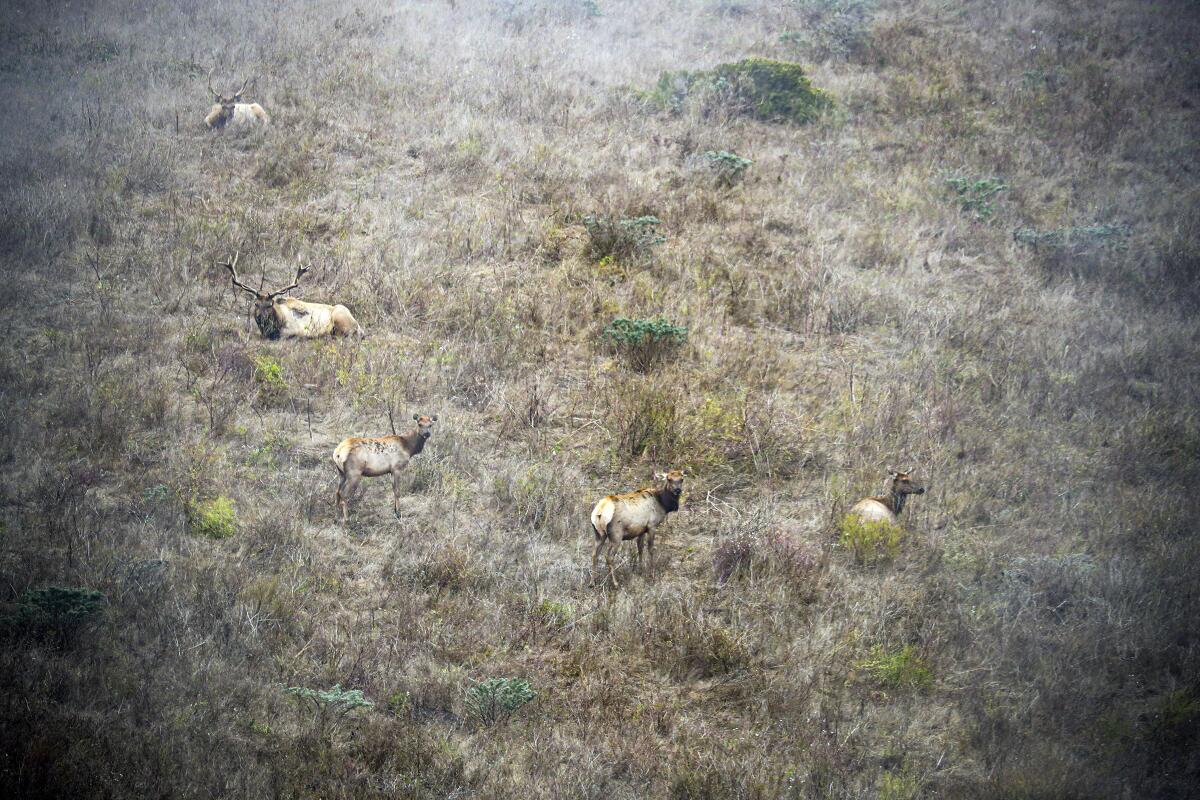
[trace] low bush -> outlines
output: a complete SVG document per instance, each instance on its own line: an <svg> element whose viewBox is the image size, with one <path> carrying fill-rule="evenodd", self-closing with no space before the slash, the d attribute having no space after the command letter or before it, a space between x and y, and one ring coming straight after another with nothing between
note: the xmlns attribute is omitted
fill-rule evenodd
<svg viewBox="0 0 1200 800"><path fill-rule="evenodd" d="M867 657L856 663L856 667L865 671L881 686L892 689L928 687L933 681L933 673L924 660L912 645L908 645L898 650L889 652L881 645L875 645Z"/></svg>
<svg viewBox="0 0 1200 800"><path fill-rule="evenodd" d="M484 726L491 726L509 717L518 709L536 698L536 694L525 680L514 678L490 678L469 688L466 693L465 704L469 713Z"/></svg>
<svg viewBox="0 0 1200 800"><path fill-rule="evenodd" d="M648 97L657 105L678 111L692 98L699 99L701 110L707 113L722 113L734 116L747 116L764 121L800 124L812 121L832 105L831 99L822 91L813 87L799 64L762 58L749 58L738 62L722 64L711 70L664 72Z"/></svg>
<svg viewBox="0 0 1200 800"><path fill-rule="evenodd" d="M0 625L14 635L50 636L64 644L68 643L85 627L96 620L107 602L104 594L96 590L84 588L52 586L25 591L20 597L13 614L0 619Z"/></svg>
<svg viewBox="0 0 1200 800"><path fill-rule="evenodd" d="M603 331L603 337L626 358L632 368L640 372L646 372L668 354L687 341L688 327L675 325L662 318L648 319L632 319L618 316Z"/></svg>
<svg viewBox="0 0 1200 800"><path fill-rule="evenodd" d="M196 535L214 539L223 539L232 537L236 533L237 527L236 513L233 502L229 497L219 496L202 502L192 509L189 525L191 532Z"/></svg>
<svg viewBox="0 0 1200 800"><path fill-rule="evenodd" d="M730 188L742 180L749 167L754 163L751 159L745 158L729 151L710 151L705 152L704 157L710 169L714 173L716 185L723 188Z"/></svg>
<svg viewBox="0 0 1200 800"><path fill-rule="evenodd" d="M660 220L653 215L616 219L604 216L586 215L582 220L588 235L587 253L596 262L648 257L653 247L666 241L666 237L659 232Z"/></svg>

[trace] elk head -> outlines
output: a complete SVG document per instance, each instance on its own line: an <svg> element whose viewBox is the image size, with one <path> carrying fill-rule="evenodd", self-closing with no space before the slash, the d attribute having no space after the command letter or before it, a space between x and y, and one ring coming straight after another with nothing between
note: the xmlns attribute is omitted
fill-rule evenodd
<svg viewBox="0 0 1200 800"><path fill-rule="evenodd" d="M662 481L666 490L678 498L682 494L683 484L685 474L685 470L670 470L666 472L656 472L653 478L657 481Z"/></svg>
<svg viewBox="0 0 1200 800"><path fill-rule="evenodd" d="M215 104L220 106L221 110L214 127L222 127L233 117L236 105L241 102L243 92L253 78L247 79L233 95L227 97L214 90L211 84L212 70L209 71L207 84L208 90L213 97Z"/></svg>
<svg viewBox="0 0 1200 800"><path fill-rule="evenodd" d="M891 479L891 490L894 495L924 494L926 490L924 486L913 481L909 471L889 470L889 476Z"/></svg>
<svg viewBox="0 0 1200 800"><path fill-rule="evenodd" d="M237 263L241 252L237 251L231 261L223 263L230 272L233 286L249 293L255 297L253 308L253 316L264 338L277 340L280 336L279 318L274 307L280 296L297 287L301 278L309 268L299 264L293 283L281 289L269 293L262 291L262 282L258 290L248 286L241 282L236 270Z"/></svg>
<svg viewBox="0 0 1200 800"><path fill-rule="evenodd" d="M432 424L438 420L437 414L430 416L418 414L414 414L413 419L417 424L417 429L420 436L423 440L428 440L432 433Z"/></svg>

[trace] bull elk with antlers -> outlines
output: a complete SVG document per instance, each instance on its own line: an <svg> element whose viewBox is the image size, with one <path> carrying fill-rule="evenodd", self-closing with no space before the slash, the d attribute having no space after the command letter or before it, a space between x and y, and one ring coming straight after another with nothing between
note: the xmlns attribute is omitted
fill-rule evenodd
<svg viewBox="0 0 1200 800"><path fill-rule="evenodd" d="M224 263L231 275L233 285L255 296L253 315L261 334L268 339L289 338L293 337L312 338L328 335L363 336L363 329L346 306L309 302L282 296L299 285L299 281L309 269L299 264L293 283L285 288L269 293L248 286L241 282L236 269L240 251L231 260Z"/></svg>
<svg viewBox="0 0 1200 800"><path fill-rule="evenodd" d="M208 90L214 98L214 104L205 120L207 127L212 130L234 127L259 125L266 126L269 122L269 116L259 104L241 102L242 95L252 78L245 81L240 89L231 96L227 97L211 88L211 70L208 77Z"/></svg>

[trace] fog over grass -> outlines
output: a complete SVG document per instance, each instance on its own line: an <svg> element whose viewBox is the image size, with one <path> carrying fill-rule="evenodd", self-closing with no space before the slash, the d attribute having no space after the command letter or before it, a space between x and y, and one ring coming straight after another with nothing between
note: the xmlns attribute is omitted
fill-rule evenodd
<svg viewBox="0 0 1200 800"><path fill-rule="evenodd" d="M1200 16L1191 2L1058 2L553 0L293 3L131 1L10 4L0 21L0 296L0 788L11 797L945 798L1196 797L1200 778L1200 538L1200 192L1196 187ZM635 568L633 542L620 548L617 591L590 576L592 503L686 467L684 505L657 530L657 569ZM366 330L365 339L263 340L221 263L236 253L246 283L286 286L299 258L312 265L293 297L346 305ZM347 527L339 525L331 451L344 437L388 434L390 410L401 430L414 413L439 415L432 438L404 474L398 519L388 478L369 479ZM907 502L895 540L850 543L841 518L857 499L883 492L888 470L908 468L929 490ZM829 104L804 123L746 98L752 58L798 63ZM266 130L206 130L208 72L219 92L240 86L272 116ZM481 692L503 692L481 713Z"/></svg>

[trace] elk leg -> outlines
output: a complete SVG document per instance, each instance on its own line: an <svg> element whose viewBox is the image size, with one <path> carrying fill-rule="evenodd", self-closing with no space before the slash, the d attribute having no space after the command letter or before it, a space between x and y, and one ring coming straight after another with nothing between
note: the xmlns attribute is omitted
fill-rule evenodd
<svg viewBox="0 0 1200 800"><path fill-rule="evenodd" d="M400 518L400 482L401 470L394 470L392 474L393 480L394 513L397 518Z"/></svg>
<svg viewBox="0 0 1200 800"><path fill-rule="evenodd" d="M341 492L343 516L343 524L348 523L348 502L352 499L359 488L361 480L361 476L353 476L347 473L345 479L345 485Z"/></svg>
<svg viewBox="0 0 1200 800"><path fill-rule="evenodd" d="M648 552L649 567L651 572L654 572L655 566L654 533L652 528L646 533Z"/></svg>
<svg viewBox="0 0 1200 800"><path fill-rule="evenodd" d="M598 559L599 555L604 548L608 539L597 536L596 544L593 551L592 562L592 578L594 583L596 572Z"/></svg>
<svg viewBox="0 0 1200 800"><path fill-rule="evenodd" d="M636 538L637 548L637 561L639 569L640 570L643 555L643 551L645 544L644 539L644 535L640 535Z"/></svg>
<svg viewBox="0 0 1200 800"><path fill-rule="evenodd" d="M605 559L608 570L609 579L614 589L618 589L619 585L615 577L615 570L612 557L613 551L618 545L620 539L616 542L610 541L605 553Z"/></svg>

